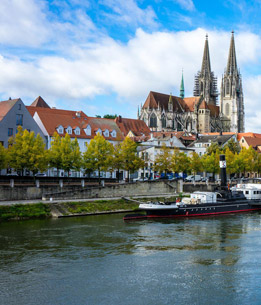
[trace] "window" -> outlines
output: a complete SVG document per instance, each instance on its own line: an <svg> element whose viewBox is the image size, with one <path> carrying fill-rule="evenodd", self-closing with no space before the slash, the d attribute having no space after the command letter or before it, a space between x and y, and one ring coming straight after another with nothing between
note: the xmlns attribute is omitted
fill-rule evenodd
<svg viewBox="0 0 261 305"><path fill-rule="evenodd" d="M8 128L8 135L9 137L13 135L13 128Z"/></svg>
<svg viewBox="0 0 261 305"><path fill-rule="evenodd" d="M80 135L80 128L78 127L75 128L75 133L76 135Z"/></svg>
<svg viewBox="0 0 261 305"><path fill-rule="evenodd" d="M72 134L72 130L71 126L68 126L66 131L68 134Z"/></svg>
<svg viewBox="0 0 261 305"><path fill-rule="evenodd" d="M114 129L111 134L111 136L115 138L116 136L116 131Z"/></svg>
<svg viewBox="0 0 261 305"><path fill-rule="evenodd" d="M104 132L104 136L107 137L109 137L109 132L107 128Z"/></svg>
<svg viewBox="0 0 261 305"><path fill-rule="evenodd" d="M229 115L229 104L227 103L225 107L225 112L228 117Z"/></svg>
<svg viewBox="0 0 261 305"><path fill-rule="evenodd" d="M166 119L164 115L162 118L162 128L166 128Z"/></svg>
<svg viewBox="0 0 261 305"><path fill-rule="evenodd" d="M18 125L22 126L23 124L23 115L21 114L16 114L16 125Z"/></svg>
<svg viewBox="0 0 261 305"><path fill-rule="evenodd" d="M59 127L58 125L57 132L60 134L62 134L64 130L62 125L60 125Z"/></svg>
<svg viewBox="0 0 261 305"><path fill-rule="evenodd" d="M18 105L18 110L21 110L21 104Z"/></svg>
<svg viewBox="0 0 261 305"><path fill-rule="evenodd" d="M150 127L157 127L157 119L155 114L153 112L150 118Z"/></svg>
<svg viewBox="0 0 261 305"><path fill-rule="evenodd" d="M96 133L96 136L99 132L101 136L102 134L102 130L99 128Z"/></svg>
<svg viewBox="0 0 261 305"><path fill-rule="evenodd" d="M91 127L89 124L84 130L86 134L86 135L91 136Z"/></svg>

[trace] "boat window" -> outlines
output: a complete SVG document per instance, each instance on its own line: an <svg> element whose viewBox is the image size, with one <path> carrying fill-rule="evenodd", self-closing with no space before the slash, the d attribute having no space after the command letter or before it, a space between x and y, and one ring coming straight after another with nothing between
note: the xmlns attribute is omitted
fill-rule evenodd
<svg viewBox="0 0 261 305"><path fill-rule="evenodd" d="M258 192L254 191L254 195L255 194Z"/></svg>
<svg viewBox="0 0 261 305"><path fill-rule="evenodd" d="M249 194L249 191L246 191L245 194Z"/></svg>

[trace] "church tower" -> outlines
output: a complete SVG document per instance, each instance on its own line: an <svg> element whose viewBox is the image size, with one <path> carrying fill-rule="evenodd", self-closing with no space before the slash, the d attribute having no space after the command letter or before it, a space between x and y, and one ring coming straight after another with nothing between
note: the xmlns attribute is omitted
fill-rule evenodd
<svg viewBox="0 0 261 305"><path fill-rule="evenodd" d="M203 97L207 104L216 105L217 97L218 96L217 89L217 79L214 75L214 74L211 70L210 59L209 50L208 39L208 35L206 35L202 64L201 71L199 71L195 77L194 94L194 96L203 96Z"/></svg>
<svg viewBox="0 0 261 305"><path fill-rule="evenodd" d="M183 70L182 72L182 76L180 88L180 96L183 100L185 96L184 82L183 75Z"/></svg>
<svg viewBox="0 0 261 305"><path fill-rule="evenodd" d="M244 109L243 95L242 82L241 75L237 67L237 66L234 37L234 32L232 31L227 67L224 74L222 78L221 87L220 106L220 110L223 118L223 122L228 122L224 125L224 131L239 132L244 132L244 116L245 118Z"/></svg>

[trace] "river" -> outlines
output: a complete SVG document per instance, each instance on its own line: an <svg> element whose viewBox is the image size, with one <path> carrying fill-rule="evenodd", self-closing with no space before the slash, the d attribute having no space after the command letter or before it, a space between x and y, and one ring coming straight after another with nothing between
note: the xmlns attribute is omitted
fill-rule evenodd
<svg viewBox="0 0 261 305"><path fill-rule="evenodd" d="M44 220L36 220L0 223L0 305L57 305L77 305L86 304L90 305L129 304L141 305L192 304L227 304L231 305L250 304L261 304L261 213L250 213L229 216L152 221L148 220L124 222L121 214L113 215Z"/></svg>

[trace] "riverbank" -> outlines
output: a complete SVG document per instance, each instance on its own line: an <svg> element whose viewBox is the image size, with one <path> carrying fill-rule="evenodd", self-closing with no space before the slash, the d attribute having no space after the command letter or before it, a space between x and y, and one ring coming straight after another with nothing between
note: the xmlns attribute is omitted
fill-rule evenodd
<svg viewBox="0 0 261 305"><path fill-rule="evenodd" d="M144 197L137 200L131 199L127 199L99 200L73 201L51 202L26 203L20 204L20 203L8 205L0 205L0 221L17 220L33 219L42 218L58 218L62 217L83 216L102 214L131 212L132 211L138 210L139 201L158 200L163 201L165 197L156 197L152 198ZM168 200L175 200L175 197L169 197Z"/></svg>

